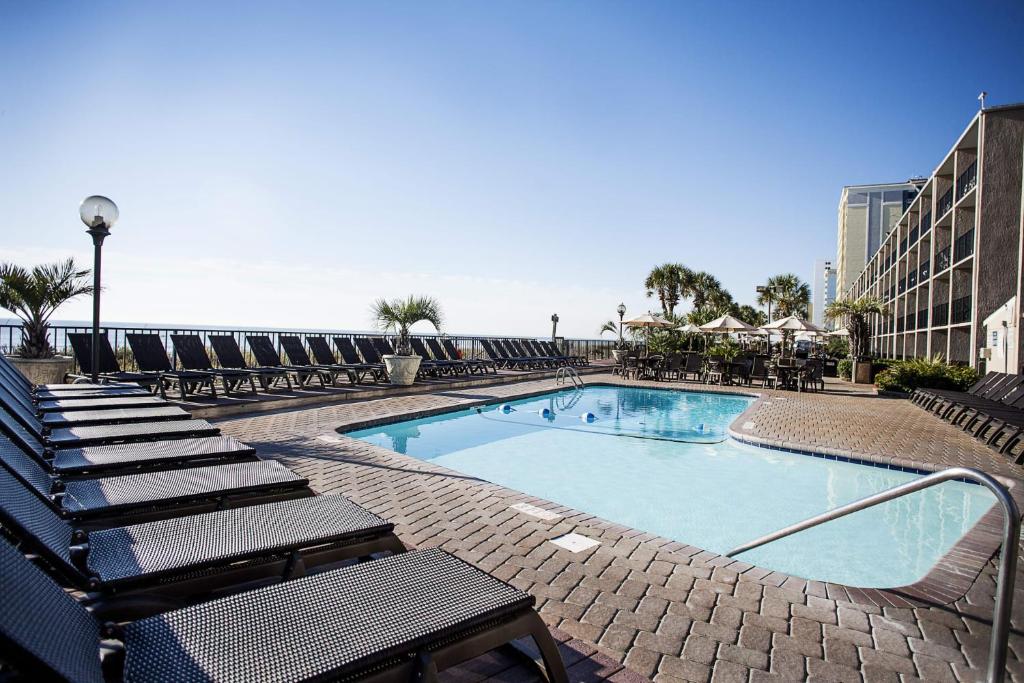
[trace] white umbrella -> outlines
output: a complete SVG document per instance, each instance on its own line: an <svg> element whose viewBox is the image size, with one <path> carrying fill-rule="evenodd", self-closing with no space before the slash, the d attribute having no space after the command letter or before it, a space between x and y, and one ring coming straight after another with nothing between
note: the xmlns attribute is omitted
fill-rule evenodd
<svg viewBox="0 0 1024 683"><path fill-rule="evenodd" d="M752 326L730 315L725 315L712 321L700 326L701 331L708 332L728 333L729 332L747 332L757 329Z"/></svg>
<svg viewBox="0 0 1024 683"><path fill-rule="evenodd" d="M831 332L827 332L828 336L841 337L848 337L851 335L846 327Z"/></svg>
<svg viewBox="0 0 1024 683"><path fill-rule="evenodd" d="M625 325L631 327L658 328L664 328L673 327L674 324L655 314L648 313L624 322Z"/></svg>
<svg viewBox="0 0 1024 683"><path fill-rule="evenodd" d="M764 326L764 330L775 331L788 331L814 333L824 333L825 330L804 319L794 316L789 316L775 321Z"/></svg>
<svg viewBox="0 0 1024 683"><path fill-rule="evenodd" d="M686 333L698 333L702 331L700 327L691 323L687 323L676 328L675 327L676 331Z"/></svg>

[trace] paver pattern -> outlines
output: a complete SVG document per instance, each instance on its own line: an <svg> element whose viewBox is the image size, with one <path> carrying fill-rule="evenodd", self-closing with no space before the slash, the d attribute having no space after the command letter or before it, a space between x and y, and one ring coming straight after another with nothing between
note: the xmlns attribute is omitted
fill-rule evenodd
<svg viewBox="0 0 1024 683"><path fill-rule="evenodd" d="M540 613L561 639L573 639L563 648L574 680L625 679L637 674L659 681L977 681L984 677L995 582L994 564L989 562L964 597L951 604L893 602L877 604L853 589L797 579L732 561L694 547L660 538L340 435L335 430L342 426L552 389L553 381L547 379L493 387L478 387L233 418L219 423L224 431L250 443L309 478L317 491L341 493L394 522L399 537L411 547L440 546L536 596ZM828 448L938 467L961 464L1016 478L1021 472L984 446L906 401L849 394L798 394L755 389L766 397L733 425L738 433L807 449ZM493 654L455 670L449 678L519 680L533 677L532 670ZM1008 666L1011 680L1024 681L1024 594L1017 590ZM574 555L546 541L572 530L601 541L601 546ZM523 501L561 514L559 519L546 522L508 508ZM604 375L586 380L621 381ZM691 384L673 384L681 388L707 388Z"/></svg>

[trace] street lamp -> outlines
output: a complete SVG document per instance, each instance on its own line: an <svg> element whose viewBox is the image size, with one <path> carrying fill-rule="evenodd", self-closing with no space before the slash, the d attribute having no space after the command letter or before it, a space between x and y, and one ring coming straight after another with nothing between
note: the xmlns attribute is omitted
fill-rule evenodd
<svg viewBox="0 0 1024 683"><path fill-rule="evenodd" d="M776 286L760 285L756 287L756 294L763 294L768 293L767 300L767 309L768 323L772 323L771 309L773 298L773 293L779 288ZM769 357L771 354L771 333L769 329L767 336L767 345Z"/></svg>
<svg viewBox="0 0 1024 683"><path fill-rule="evenodd" d="M99 335L101 272L101 250L104 239L110 234L110 229L117 220L120 213L115 203L106 197L95 195L86 198L80 205L80 218L88 227L86 232L92 237L94 248L93 321L91 343L91 378L93 383L97 383L99 378Z"/></svg>
<svg viewBox="0 0 1024 683"><path fill-rule="evenodd" d="M619 346L621 349L623 337L622 333L623 327L623 319L626 312L626 307L624 303L620 303L616 309L620 320L619 329Z"/></svg>
<svg viewBox="0 0 1024 683"><path fill-rule="evenodd" d="M557 325L559 321L559 317L557 313L556 313L551 316L552 328L552 341L555 342L556 336Z"/></svg>

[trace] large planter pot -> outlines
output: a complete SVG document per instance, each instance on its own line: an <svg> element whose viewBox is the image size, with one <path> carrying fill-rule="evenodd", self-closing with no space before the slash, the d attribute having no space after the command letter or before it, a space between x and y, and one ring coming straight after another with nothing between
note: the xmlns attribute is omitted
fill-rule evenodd
<svg viewBox="0 0 1024 683"><path fill-rule="evenodd" d="M421 362L420 356L410 356L384 355L383 357L390 380L391 384L404 386L413 385Z"/></svg>
<svg viewBox="0 0 1024 683"><path fill-rule="evenodd" d="M30 382L34 385L64 383L66 375L71 373L74 367L74 362L72 358L63 356L57 356L45 359L28 359L15 356L6 356L12 365Z"/></svg>
<svg viewBox="0 0 1024 683"><path fill-rule="evenodd" d="M873 384L873 363L871 359L862 359L860 360L854 360L852 366L852 382L859 384Z"/></svg>
<svg viewBox="0 0 1024 683"><path fill-rule="evenodd" d="M628 351L624 349L612 349L612 355L614 360L617 364L621 364L624 358L628 353Z"/></svg>

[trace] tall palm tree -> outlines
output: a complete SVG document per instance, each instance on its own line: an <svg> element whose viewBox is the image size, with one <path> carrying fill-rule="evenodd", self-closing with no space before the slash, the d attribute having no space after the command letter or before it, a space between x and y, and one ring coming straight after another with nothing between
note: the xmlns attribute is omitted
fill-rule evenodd
<svg viewBox="0 0 1024 683"><path fill-rule="evenodd" d="M694 309L702 309L706 307L708 303L716 303L720 304L722 302L721 293L724 291L720 281L708 272L701 271L693 273L689 286L689 290L692 300Z"/></svg>
<svg viewBox="0 0 1024 683"><path fill-rule="evenodd" d="M806 318L809 310L811 295L810 286L793 273L786 273L773 276L768 278L763 291L759 293L757 301L759 305L765 306L770 303L775 306L775 318L793 315Z"/></svg>
<svg viewBox="0 0 1024 683"><path fill-rule="evenodd" d="M868 318L872 315L880 315L885 314L887 309L882 301L876 297L865 295L857 299L839 299L830 303L825 310L825 316L832 320L843 320L849 334L850 353L856 358L868 355L869 350L868 346L871 334L871 326Z"/></svg>
<svg viewBox="0 0 1024 683"><path fill-rule="evenodd" d="M657 296L661 305L663 314L667 317L672 316L676 307L683 296L692 273L687 267L677 263L665 263L652 269L645 280L646 295L650 297Z"/></svg>
<svg viewBox="0 0 1024 683"><path fill-rule="evenodd" d="M0 307L11 311L22 321L23 339L20 354L27 358L48 358L53 356L53 350L48 340L49 319L60 305L78 296L91 294L94 288L88 283L89 269L80 269L70 257L66 261L36 266L30 271L20 266L8 263L0 264Z"/></svg>

